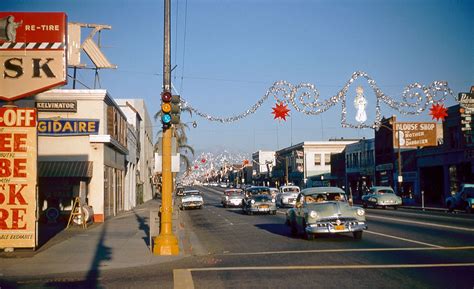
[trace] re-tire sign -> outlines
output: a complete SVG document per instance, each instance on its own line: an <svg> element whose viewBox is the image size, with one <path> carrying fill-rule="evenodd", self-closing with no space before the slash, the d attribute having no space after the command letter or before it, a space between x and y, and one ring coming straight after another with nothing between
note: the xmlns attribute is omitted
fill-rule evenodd
<svg viewBox="0 0 474 289"><path fill-rule="evenodd" d="M53 12L43 13L21 12L0 12L0 99L9 101L27 97L67 83L66 44L67 18L65 13L57 13Z"/></svg>
<svg viewBox="0 0 474 289"><path fill-rule="evenodd" d="M36 214L37 158L37 134L36 130L37 122L37 116L36 109L32 108L6 108L2 107L0 110L0 248L32 248L36 247Z"/></svg>

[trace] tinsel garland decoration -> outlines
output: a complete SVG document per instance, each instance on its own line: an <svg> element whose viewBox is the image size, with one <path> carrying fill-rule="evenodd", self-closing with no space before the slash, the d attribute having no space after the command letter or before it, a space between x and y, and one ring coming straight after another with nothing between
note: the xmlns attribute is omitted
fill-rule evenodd
<svg viewBox="0 0 474 289"><path fill-rule="evenodd" d="M356 71L346 83L336 94L325 100L320 100L320 94L317 88L312 83L303 83L295 85L283 80L275 82L267 91L255 104L245 111L239 114L228 117L218 117L202 112L192 106L181 97L181 106L187 108L197 115L210 121L225 123L231 123L242 119L256 112L269 97L273 96L276 102L285 104L288 103L298 112L308 115L318 115L326 111L339 103L342 105L341 118L341 126L353 128L376 128L380 127L382 117L381 110L381 105L384 104L403 115L418 115L425 111L429 105L442 103L449 94L455 99L453 92L445 81L434 81L430 85L425 86L417 82L410 84L403 89L402 96L402 101L398 101L382 92L374 80L366 73L362 71ZM370 124L363 123L353 124L347 122L347 108L346 99L349 88L355 81L361 77L366 79L368 84L373 90L376 97L375 114L375 119L374 123Z"/></svg>

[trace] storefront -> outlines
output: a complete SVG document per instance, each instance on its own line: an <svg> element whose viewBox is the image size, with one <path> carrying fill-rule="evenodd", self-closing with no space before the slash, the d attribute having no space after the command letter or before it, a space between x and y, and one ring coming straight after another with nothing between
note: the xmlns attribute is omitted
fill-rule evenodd
<svg viewBox="0 0 474 289"><path fill-rule="evenodd" d="M28 107L36 107L38 111L38 168L39 184L38 188L39 204L39 213L44 215L49 208L56 208L62 216L68 216L75 198L78 197L93 210L93 221L102 223L106 218L124 210L125 195L124 184L126 166L127 144L127 125L125 116L106 90L52 90L21 101L17 105Z"/></svg>

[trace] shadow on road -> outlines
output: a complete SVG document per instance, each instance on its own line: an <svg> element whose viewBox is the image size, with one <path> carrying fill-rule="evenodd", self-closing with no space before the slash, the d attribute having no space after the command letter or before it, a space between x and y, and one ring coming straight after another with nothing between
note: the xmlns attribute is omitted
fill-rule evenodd
<svg viewBox="0 0 474 289"><path fill-rule="evenodd" d="M112 255L111 248L104 244L106 233L107 225L104 221L103 226L98 243L96 249L93 261L87 274L85 280L71 281L73 280L66 280L58 282L50 282L45 284L45 288L101 288L99 283L100 275L100 269L103 262L111 260Z"/></svg>

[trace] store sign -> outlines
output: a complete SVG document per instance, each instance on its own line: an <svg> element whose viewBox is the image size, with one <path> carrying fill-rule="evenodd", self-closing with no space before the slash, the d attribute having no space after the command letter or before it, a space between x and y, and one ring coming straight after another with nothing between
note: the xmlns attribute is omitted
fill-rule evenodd
<svg viewBox="0 0 474 289"><path fill-rule="evenodd" d="M47 119L38 119L38 135L47 136L60 136L83 135L94 135L98 134L99 128L99 119L61 119L57 120Z"/></svg>
<svg viewBox="0 0 474 289"><path fill-rule="evenodd" d="M77 112L77 101L72 100L74 101L36 101L35 105L38 111L59 112Z"/></svg>
<svg viewBox="0 0 474 289"><path fill-rule="evenodd" d="M429 122L398 122L394 124L393 138L394 147L407 148L412 147L437 146L437 124Z"/></svg>
<svg viewBox="0 0 474 289"><path fill-rule="evenodd" d="M63 84L67 83L66 44L67 17L65 13L0 12L0 99L8 101L27 97Z"/></svg>
<svg viewBox="0 0 474 289"><path fill-rule="evenodd" d="M36 210L37 162L36 112L35 108L0 108L0 248L27 248L36 247Z"/></svg>

